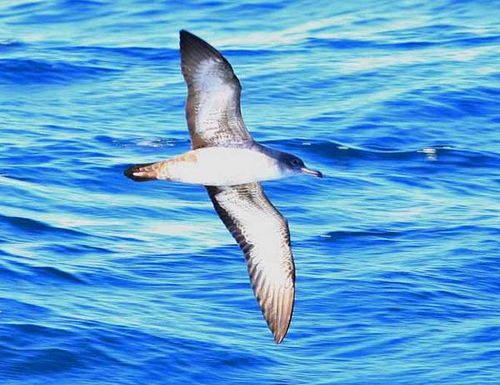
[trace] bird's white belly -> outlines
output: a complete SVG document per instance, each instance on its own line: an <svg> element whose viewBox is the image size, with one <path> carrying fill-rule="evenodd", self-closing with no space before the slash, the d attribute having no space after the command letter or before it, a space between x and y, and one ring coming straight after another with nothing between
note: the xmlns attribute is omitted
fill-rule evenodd
<svg viewBox="0 0 500 385"><path fill-rule="evenodd" d="M225 186L241 184L274 179L278 179L284 176L277 164L276 160L261 152L246 149L215 147L208 147L190 151L178 157L166 162L164 172L162 172L161 179L165 179L187 183L217 186Z"/></svg>

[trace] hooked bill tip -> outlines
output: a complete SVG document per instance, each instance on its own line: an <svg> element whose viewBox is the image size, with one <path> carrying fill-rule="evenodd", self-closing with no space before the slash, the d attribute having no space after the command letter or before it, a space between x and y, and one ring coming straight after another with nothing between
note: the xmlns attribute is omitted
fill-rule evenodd
<svg viewBox="0 0 500 385"><path fill-rule="evenodd" d="M310 168L303 167L302 169L301 167L301 172L304 174L313 176L321 178L323 177L323 175L320 171L316 170L308 169Z"/></svg>

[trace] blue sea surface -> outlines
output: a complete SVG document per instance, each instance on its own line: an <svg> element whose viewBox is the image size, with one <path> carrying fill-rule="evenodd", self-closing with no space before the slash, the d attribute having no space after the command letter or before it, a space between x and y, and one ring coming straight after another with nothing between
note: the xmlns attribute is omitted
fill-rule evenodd
<svg viewBox="0 0 500 385"><path fill-rule="evenodd" d="M274 1L4 0L0 7L0 385L74 384L333 384L469 385L500 384L500 3L496 1ZM264 183L267 195L289 221L297 273L296 308L289 333L283 344L275 345L252 293L242 253L215 213L203 187L163 182L135 183L122 175L129 165L166 159L191 148L184 115L186 91L179 65L178 31L185 28L210 42L227 56L243 85L243 116L255 139L268 146L296 154L326 175L325 179L300 177Z"/></svg>

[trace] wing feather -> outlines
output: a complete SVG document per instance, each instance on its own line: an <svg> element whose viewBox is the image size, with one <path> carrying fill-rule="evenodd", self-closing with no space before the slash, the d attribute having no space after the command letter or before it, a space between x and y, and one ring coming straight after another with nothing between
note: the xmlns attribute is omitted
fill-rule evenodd
<svg viewBox="0 0 500 385"><path fill-rule="evenodd" d="M295 271L293 257L290 244L289 228L286 220L272 204L265 195L259 182L243 185L224 187L207 186L207 190L217 212L222 220L237 242L244 253L253 290L268 325L274 336L276 343L280 343L286 336L291 320L294 306L295 286Z"/></svg>
<svg viewBox="0 0 500 385"><path fill-rule="evenodd" d="M229 62L213 47L201 39L187 31L181 30L180 35L181 67L184 78L188 88L188 97L186 105L186 116L193 149L212 146L227 146L251 141L252 139L242 119L240 104L241 86Z"/></svg>

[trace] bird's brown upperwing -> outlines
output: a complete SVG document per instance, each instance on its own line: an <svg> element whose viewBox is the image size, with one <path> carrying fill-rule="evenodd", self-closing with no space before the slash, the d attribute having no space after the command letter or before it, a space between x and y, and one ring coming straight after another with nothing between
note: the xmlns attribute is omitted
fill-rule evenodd
<svg viewBox="0 0 500 385"><path fill-rule="evenodd" d="M214 48L206 42L189 32L182 30L180 34L181 68L188 90L188 96L186 106L186 116L193 149L212 146L228 146L248 142L252 139L243 121L240 108L241 85L229 62Z"/></svg>

